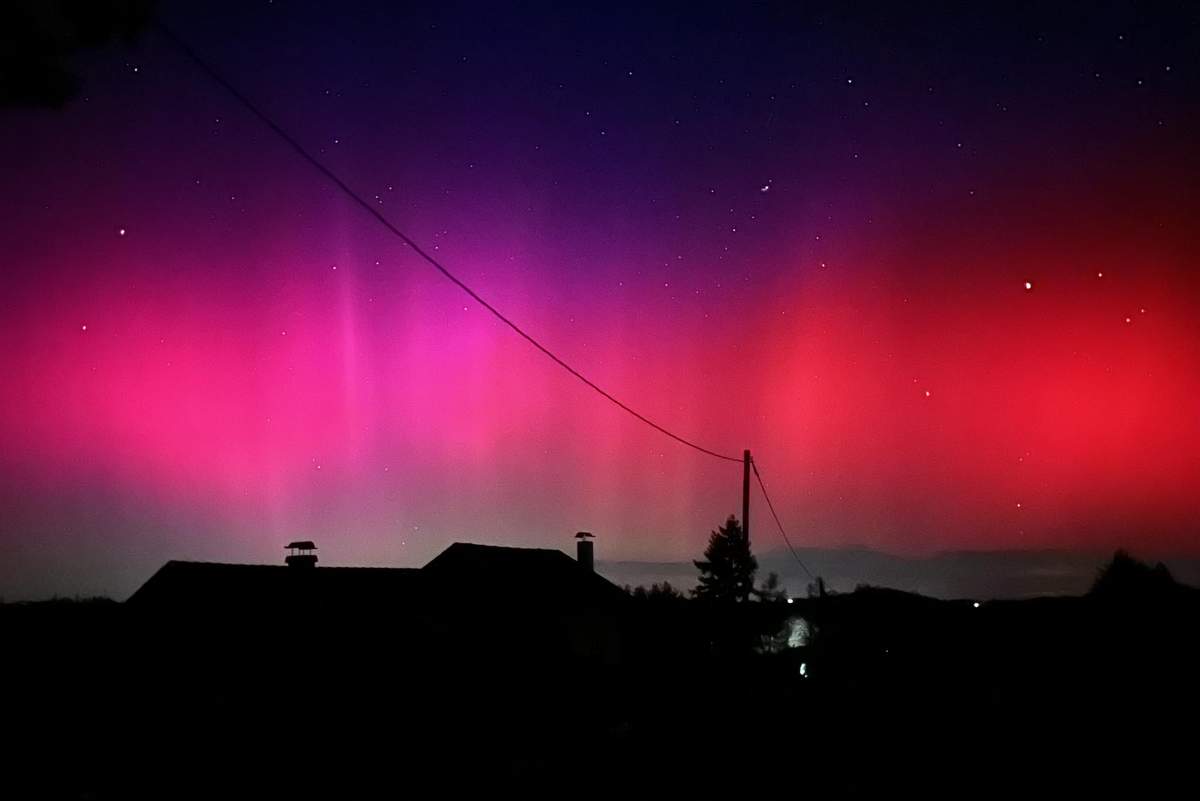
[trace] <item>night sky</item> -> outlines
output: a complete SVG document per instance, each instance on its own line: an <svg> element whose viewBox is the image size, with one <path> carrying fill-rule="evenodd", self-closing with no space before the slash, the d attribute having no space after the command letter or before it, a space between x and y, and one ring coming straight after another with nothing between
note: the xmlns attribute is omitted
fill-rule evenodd
<svg viewBox="0 0 1200 801"><path fill-rule="evenodd" d="M750 447L796 546L860 545L910 555L949 549L1132 549L1139 554L1200 556L1200 107L1200 14L1193 3L1011 3L982 12L972 4L696 4L642 6L300 3L162 3L160 17L273 118L422 246L540 340L622 401L703 447L736 455ZM604 400L522 341L346 198L152 28L130 49L115 44L77 57L82 91L61 110L1 110L0 319L0 595L9 599L80 593L127 594L168 558L279 563L288 540L315 539L324 564L421 565L452 541L568 548L577 529L596 531L599 559L695 559L713 527L740 508L741 468L679 445ZM751 532L759 552L783 547L756 495Z"/></svg>

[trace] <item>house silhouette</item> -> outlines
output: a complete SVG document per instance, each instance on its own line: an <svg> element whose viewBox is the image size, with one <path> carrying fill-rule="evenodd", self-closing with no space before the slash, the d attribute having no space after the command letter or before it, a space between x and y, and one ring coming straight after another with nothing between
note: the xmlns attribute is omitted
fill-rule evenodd
<svg viewBox="0 0 1200 801"><path fill-rule="evenodd" d="M590 559L582 564L558 550L455 543L421 568L319 567L307 555L317 548L313 542L290 543L286 565L265 565L170 561L149 578L126 602L133 612L149 617L185 623L200 637L236 631L248 637L258 632L331 640L355 629L365 638L386 630L390 638L407 643L411 650L434 649L464 642L527 654L615 662L620 653L619 613L628 597L624 591L592 570ZM306 558L296 559L298 549Z"/></svg>

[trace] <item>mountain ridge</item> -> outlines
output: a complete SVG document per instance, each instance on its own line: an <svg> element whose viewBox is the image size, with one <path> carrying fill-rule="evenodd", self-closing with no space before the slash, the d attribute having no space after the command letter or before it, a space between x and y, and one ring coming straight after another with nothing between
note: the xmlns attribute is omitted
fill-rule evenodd
<svg viewBox="0 0 1200 801"><path fill-rule="evenodd" d="M942 598L1018 599L1031 597L1084 594L1091 586L1100 568L1113 556L1110 552L1055 549L1013 550L950 550L912 556L895 554L862 546L840 548L797 548L796 553L814 574L823 577L829 589L839 592L851 591L860 585L882 586ZM596 569L618 585L646 585L667 581L684 591L695 585L697 572L691 561L598 560ZM773 549L757 554L760 580L771 572L777 573L783 586L793 597L805 595L812 580L788 550ZM1161 560L1182 583L1200 584L1200 558L1177 556Z"/></svg>

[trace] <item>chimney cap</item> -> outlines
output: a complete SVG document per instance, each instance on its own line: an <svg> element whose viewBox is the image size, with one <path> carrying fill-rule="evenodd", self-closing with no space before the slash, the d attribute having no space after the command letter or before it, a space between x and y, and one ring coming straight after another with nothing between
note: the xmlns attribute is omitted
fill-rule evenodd
<svg viewBox="0 0 1200 801"><path fill-rule="evenodd" d="M575 538L577 539L594 538L594 536L591 532L581 531L575 534Z"/></svg>

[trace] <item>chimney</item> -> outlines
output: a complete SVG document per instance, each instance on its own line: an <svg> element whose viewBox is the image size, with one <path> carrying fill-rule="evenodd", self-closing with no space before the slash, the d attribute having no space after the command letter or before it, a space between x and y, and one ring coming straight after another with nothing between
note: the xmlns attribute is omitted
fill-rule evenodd
<svg viewBox="0 0 1200 801"><path fill-rule="evenodd" d="M575 537L577 540L577 561L590 572L594 572L594 566L593 535L589 532L581 532L576 533Z"/></svg>
<svg viewBox="0 0 1200 801"><path fill-rule="evenodd" d="M318 560L317 555L313 552L318 549L312 541L296 541L284 546L289 552L284 561L289 567L301 569L314 568Z"/></svg>

